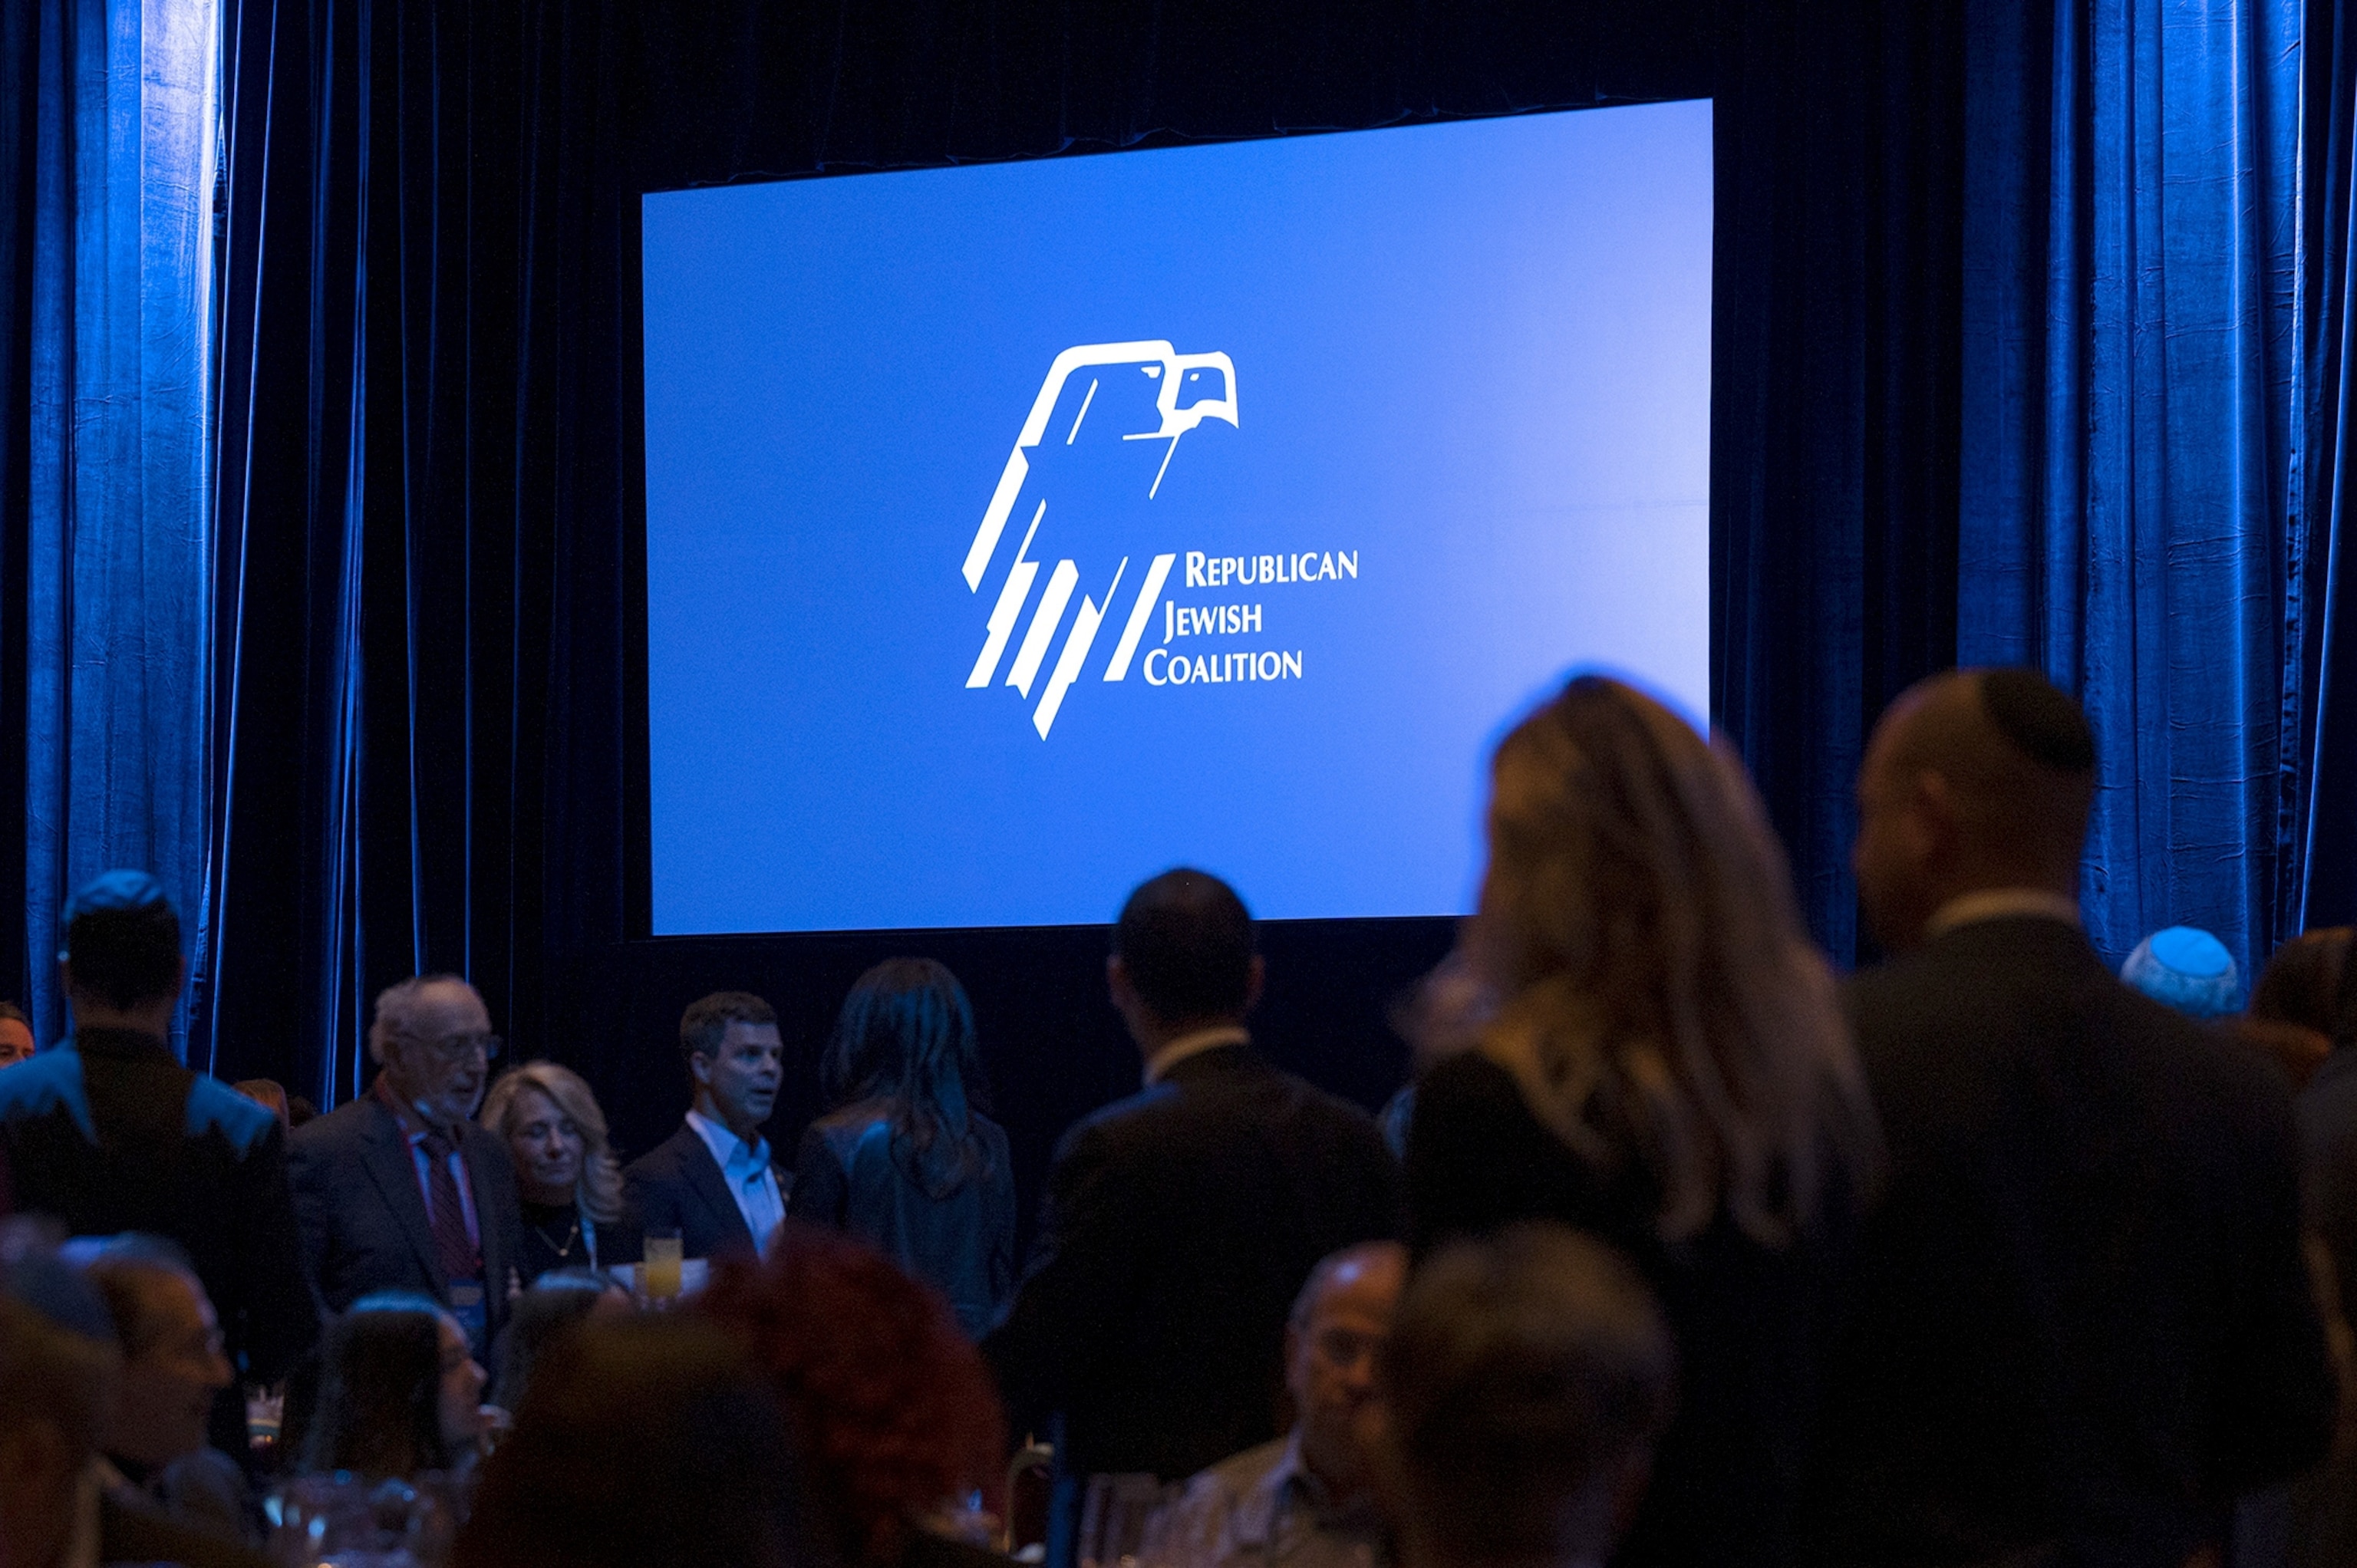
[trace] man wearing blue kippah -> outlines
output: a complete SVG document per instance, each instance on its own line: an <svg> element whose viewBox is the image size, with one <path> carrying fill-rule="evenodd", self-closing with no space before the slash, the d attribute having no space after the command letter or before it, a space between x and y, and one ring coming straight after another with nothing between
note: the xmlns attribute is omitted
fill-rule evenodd
<svg viewBox="0 0 2357 1568"><path fill-rule="evenodd" d="M0 1162L11 1172L16 1212L54 1218L70 1234L102 1235L135 1231L167 1237L185 1250L219 1316L230 1359L245 1383L273 1384L285 1377L317 1336L317 1314L302 1269L282 1132L274 1114L218 1081L181 1067L166 1041L185 974L178 920L157 882L144 873L116 870L79 889L66 910L59 976L72 1012L73 1032L57 1046L9 1069L0 1083ZM244 1452L242 1400L234 1387L216 1405L212 1441L231 1454Z"/></svg>

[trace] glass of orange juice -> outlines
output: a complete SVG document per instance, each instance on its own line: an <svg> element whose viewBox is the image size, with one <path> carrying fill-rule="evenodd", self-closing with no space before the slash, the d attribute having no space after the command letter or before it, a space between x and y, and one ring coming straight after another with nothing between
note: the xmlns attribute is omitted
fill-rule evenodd
<svg viewBox="0 0 2357 1568"><path fill-rule="evenodd" d="M643 1292L651 1303L666 1304L676 1299L682 1292L683 1256L681 1233L676 1228L665 1230L651 1230L645 1233L641 1281Z"/></svg>

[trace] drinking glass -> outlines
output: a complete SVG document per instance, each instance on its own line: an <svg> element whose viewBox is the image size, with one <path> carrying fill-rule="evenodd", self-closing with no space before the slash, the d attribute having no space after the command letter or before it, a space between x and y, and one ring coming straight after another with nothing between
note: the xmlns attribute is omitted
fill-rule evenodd
<svg viewBox="0 0 2357 1568"><path fill-rule="evenodd" d="M645 1233L641 1278L643 1292L651 1302L668 1305L682 1294L683 1255L681 1232L675 1228L649 1230Z"/></svg>

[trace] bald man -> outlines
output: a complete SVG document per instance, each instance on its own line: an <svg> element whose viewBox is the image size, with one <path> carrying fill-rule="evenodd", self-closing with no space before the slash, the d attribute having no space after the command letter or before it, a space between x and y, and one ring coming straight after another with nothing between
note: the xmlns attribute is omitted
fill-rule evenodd
<svg viewBox="0 0 2357 1568"><path fill-rule="evenodd" d="M1375 1369L1408 1273L1404 1246L1377 1240L1343 1249L1318 1263L1296 1301L1286 1333L1286 1385L1297 1419L1291 1434L1229 1458L1196 1476L1158 1527L1149 1556L1187 1568L1374 1568L1389 1556L1372 1494L1372 1465L1382 1425L1375 1397Z"/></svg>
<svg viewBox="0 0 2357 1568"><path fill-rule="evenodd" d="M1891 961L1852 982L1848 1009L1889 1139L1890 1169L1862 1244L1858 1311L1835 1365L1809 1520L1810 1563L1832 1564L2181 1564L2222 1538L2233 1496L2295 1473L2325 1451L2333 1419L2333 1377L2302 1267L2294 1131L2286 1091L2263 1064L2116 981L2081 930L2076 896L2096 764L2093 738L2076 703L2034 671L1959 671L1920 684L1894 703L1874 734L1858 786L1861 823L1854 858L1864 907Z"/></svg>

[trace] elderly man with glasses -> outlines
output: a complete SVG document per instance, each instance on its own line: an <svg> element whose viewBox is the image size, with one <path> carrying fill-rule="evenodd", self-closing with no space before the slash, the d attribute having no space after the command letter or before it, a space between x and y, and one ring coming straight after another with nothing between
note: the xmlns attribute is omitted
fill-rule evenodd
<svg viewBox="0 0 2357 1568"><path fill-rule="evenodd" d="M307 1264L325 1308L339 1312L365 1294L388 1290L416 1291L441 1302L465 1328L480 1356L504 1324L522 1246L521 1209L510 1160L500 1139L471 1122L500 1047L480 996L458 976L435 975L404 980L381 993L368 1041L381 1069L369 1092L306 1125L290 1141L290 1166Z"/></svg>

